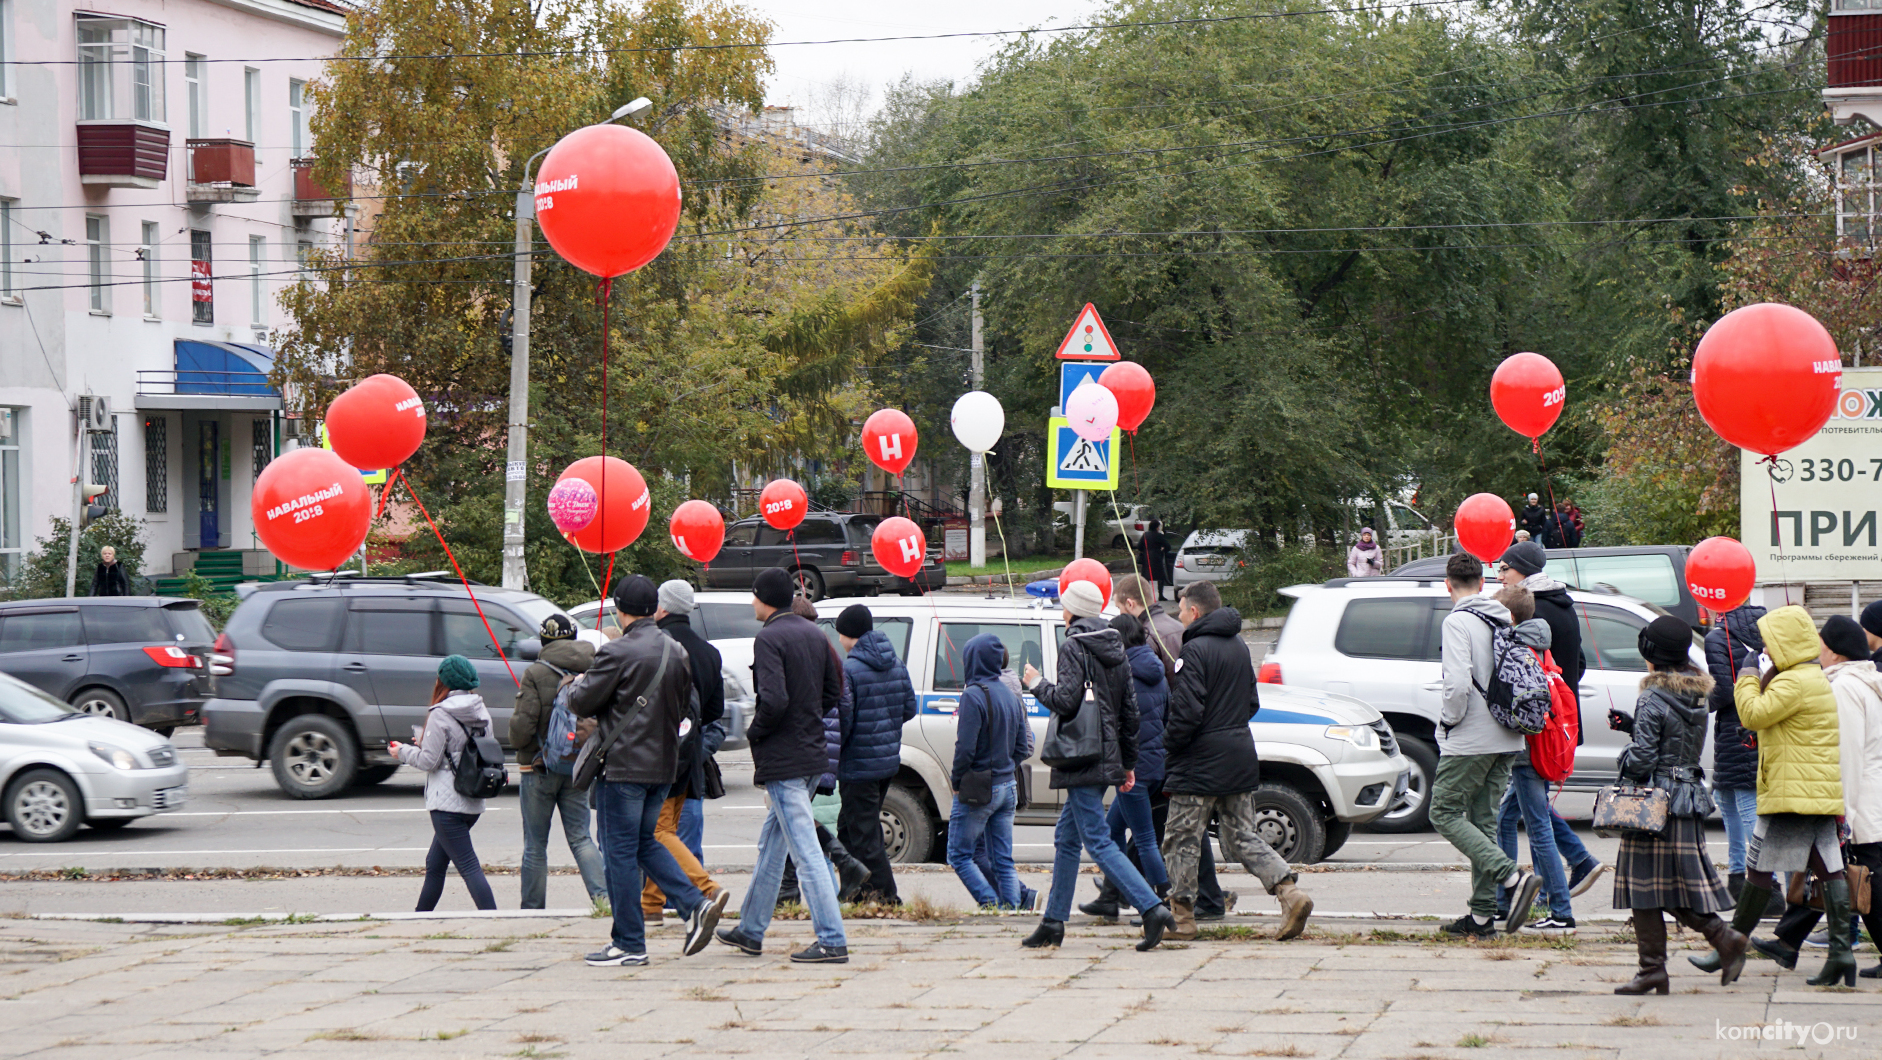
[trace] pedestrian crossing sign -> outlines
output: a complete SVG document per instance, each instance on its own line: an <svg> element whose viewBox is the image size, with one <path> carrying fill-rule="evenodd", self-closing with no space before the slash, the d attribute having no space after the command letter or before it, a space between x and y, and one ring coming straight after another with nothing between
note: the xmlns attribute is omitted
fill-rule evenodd
<svg viewBox="0 0 1882 1060"><path fill-rule="evenodd" d="M388 480L389 476L386 469L360 470L364 484L371 486L375 485L384 486ZM326 424L322 423L319 428L319 435L321 448L331 451L333 447L327 432Z"/></svg>
<svg viewBox="0 0 1882 1060"><path fill-rule="evenodd" d="M1051 441L1047 471L1048 488L1115 490L1119 483L1118 463L1114 458L1118 452L1121 432L1114 427L1109 439L1095 443L1081 437L1070 427L1067 419L1060 415L1049 418L1048 434Z"/></svg>

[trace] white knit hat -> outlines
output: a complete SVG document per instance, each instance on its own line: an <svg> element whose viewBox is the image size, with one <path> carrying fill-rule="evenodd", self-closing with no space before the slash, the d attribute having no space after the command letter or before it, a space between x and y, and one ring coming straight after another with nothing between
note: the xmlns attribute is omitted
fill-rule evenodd
<svg viewBox="0 0 1882 1060"><path fill-rule="evenodd" d="M1062 607L1077 617L1086 618L1096 617L1101 612L1103 605L1103 597L1100 591L1091 581L1079 580L1071 583L1062 591L1060 599Z"/></svg>

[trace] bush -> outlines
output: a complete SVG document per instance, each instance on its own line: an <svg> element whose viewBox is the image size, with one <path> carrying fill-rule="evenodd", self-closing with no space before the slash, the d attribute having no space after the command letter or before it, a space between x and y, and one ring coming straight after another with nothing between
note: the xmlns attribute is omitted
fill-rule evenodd
<svg viewBox="0 0 1882 1060"><path fill-rule="evenodd" d="M89 595L92 578L100 559L100 550L107 544L115 547L119 563L123 565L133 595L151 593L150 581L143 575L145 550L143 521L112 509L103 517L91 523L79 535L75 595ZM26 556L13 583L6 587L8 598L27 599L62 597L66 595L67 562L71 522L55 516L51 535L37 541L38 547Z"/></svg>
<svg viewBox="0 0 1882 1060"><path fill-rule="evenodd" d="M183 595L201 601L200 611L216 631L220 633L239 602L235 595L217 592L211 582L193 568L184 575Z"/></svg>
<svg viewBox="0 0 1882 1060"><path fill-rule="evenodd" d="M1332 548L1288 546L1270 552L1256 548L1245 550L1239 557L1243 566L1239 575L1218 585L1225 603L1249 617L1286 612L1292 602L1278 592L1281 588L1296 584L1321 582L1346 574L1344 551Z"/></svg>

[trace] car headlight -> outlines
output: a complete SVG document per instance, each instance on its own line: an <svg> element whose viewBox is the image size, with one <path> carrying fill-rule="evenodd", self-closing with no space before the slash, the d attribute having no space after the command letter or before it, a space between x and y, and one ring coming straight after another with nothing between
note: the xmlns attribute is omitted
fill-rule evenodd
<svg viewBox="0 0 1882 1060"><path fill-rule="evenodd" d="M124 770L132 770L142 768L142 764L127 750L108 744L97 742L90 742L88 747L94 754L116 768Z"/></svg>
<svg viewBox="0 0 1882 1060"><path fill-rule="evenodd" d="M1345 740L1361 750L1377 749L1379 747L1377 733L1369 727L1361 726L1334 725L1326 727L1324 734L1328 739Z"/></svg>

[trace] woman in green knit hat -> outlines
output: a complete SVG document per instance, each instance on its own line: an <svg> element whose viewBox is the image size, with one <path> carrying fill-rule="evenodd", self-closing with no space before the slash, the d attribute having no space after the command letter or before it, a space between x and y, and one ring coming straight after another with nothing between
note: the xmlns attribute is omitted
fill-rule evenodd
<svg viewBox="0 0 1882 1060"><path fill-rule="evenodd" d="M421 912L434 910L443 891L447 864L455 865L478 909L496 909L495 900L470 839L470 831L485 809L484 800L459 795L454 784L454 762L471 747L472 737L491 733L491 716L476 689L480 680L473 665L464 656L450 655L440 662L424 730L410 745L392 740L387 749L403 763L426 773L425 802L435 833L426 858L426 875L416 909Z"/></svg>

